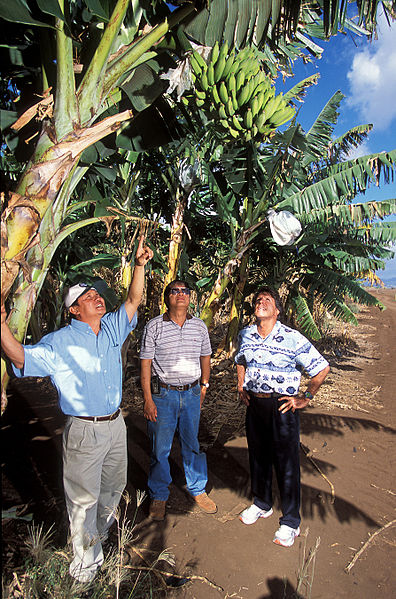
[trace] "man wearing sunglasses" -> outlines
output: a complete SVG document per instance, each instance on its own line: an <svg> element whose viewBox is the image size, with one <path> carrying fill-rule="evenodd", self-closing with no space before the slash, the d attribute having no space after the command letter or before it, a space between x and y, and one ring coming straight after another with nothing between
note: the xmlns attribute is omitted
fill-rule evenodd
<svg viewBox="0 0 396 599"><path fill-rule="evenodd" d="M198 435L201 408L209 383L211 347L207 328L203 321L189 314L190 290L186 281L175 280L167 286L164 293L164 300L167 307L166 313L156 317L148 322L143 333L141 347L141 381L144 398L144 414L148 421L148 432L151 444L150 470L148 480L149 495L151 499L149 516L158 522L164 519L166 502L169 496L169 486L172 480L170 475L169 458L174 436L177 431L180 440L182 457L188 491L200 508L207 513L215 513L217 509L216 504L206 495L207 473L206 455L200 451Z"/></svg>
<svg viewBox="0 0 396 599"><path fill-rule="evenodd" d="M45 336L34 346L24 346L15 339L6 321L5 306L1 306L1 346L13 364L15 375L20 376L50 377L58 392L60 408L67 417L63 435L63 481L74 555L69 570L71 575L80 582L88 582L93 579L104 558L102 544L114 519L114 515L126 484L127 466L126 428L120 409L122 390L122 374L121 347L127 336L137 325L136 311L141 300L144 283L144 267L154 253L142 244L145 238L141 237L136 253L133 277L125 303L115 312L106 313L105 301L94 287L86 283L74 285L68 289L64 302L72 318L69 325Z"/></svg>

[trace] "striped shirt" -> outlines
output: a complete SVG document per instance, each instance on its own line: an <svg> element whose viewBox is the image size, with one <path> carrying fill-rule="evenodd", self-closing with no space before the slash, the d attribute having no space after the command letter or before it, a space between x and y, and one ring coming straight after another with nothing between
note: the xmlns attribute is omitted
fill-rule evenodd
<svg viewBox="0 0 396 599"><path fill-rule="evenodd" d="M304 368L309 376L313 377L325 368L329 364L326 360L306 338L297 331L286 326L277 321L271 332L266 338L262 338L258 332L257 325L248 326L240 332L239 341L239 348L234 360L237 364L245 366L246 370L243 387L248 391L259 393L274 392L292 396L298 393L301 377L301 372Z"/></svg>
<svg viewBox="0 0 396 599"><path fill-rule="evenodd" d="M146 325L143 332L141 344L140 359L152 359L152 374L156 374L163 383L171 385L184 385L192 383L200 378L201 374L200 357L211 355L211 346L207 327L201 319L188 315L182 327L170 319L169 314L165 313L150 320Z"/></svg>

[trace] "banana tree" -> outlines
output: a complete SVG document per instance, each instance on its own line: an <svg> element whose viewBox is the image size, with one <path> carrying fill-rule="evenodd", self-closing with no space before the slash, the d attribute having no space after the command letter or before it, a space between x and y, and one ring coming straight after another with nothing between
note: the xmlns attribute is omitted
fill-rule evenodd
<svg viewBox="0 0 396 599"><path fill-rule="evenodd" d="M198 173L199 165L197 161L191 165L187 155L180 159L179 154L181 149L180 144L176 144L176 157L173 151L164 152L161 148L159 153L163 161L159 170L159 174L169 192L174 204L170 228L169 245L167 261L167 270L165 274L163 285L163 290L161 300L161 312L165 311L164 295L164 291L167 285L177 277L179 268L183 245L183 234L186 227L184 220L185 212L190 198L195 186L199 183Z"/></svg>
<svg viewBox="0 0 396 599"><path fill-rule="evenodd" d="M392 199L379 202L353 203L356 194L369 190L369 186L393 181L395 167L396 151L383 152L351 160L346 159L350 149L359 145L371 129L370 125L356 127L334 140L332 136L338 115L337 111L343 96L338 91L324 107L307 134L300 131L282 169L282 178L274 188L273 193L276 208L293 210L304 226L304 234L298 244L298 252L280 252L278 247L268 247L266 259L261 260L264 274L278 287L287 280L285 295L286 303L293 308L296 320L311 337L319 339L320 333L312 315L313 299L318 300L339 318L356 323L356 319L344 300L349 297L360 303L382 307L377 300L361 287L358 280L370 277L375 270L383 268L385 259L392 257L393 253L390 247L395 238L396 227L391 223L384 223L382 219L395 212L396 202ZM278 267L281 259L282 268Z"/></svg>
<svg viewBox="0 0 396 599"><path fill-rule="evenodd" d="M68 213L68 205L73 187L84 174L84 169L77 166L83 151L119 128L121 124L134 116L131 109L120 111L114 109L121 96L120 85L126 74L154 55L148 50L160 41L172 25L194 9L190 6L155 26L149 31L127 45L121 45L118 37L130 0L118 0L90 63L86 67L81 82L77 86L74 68L74 49L71 35L72 23L69 17L69 5L63 2L47 4L45 11L55 17L57 77L55 97L48 91L35 107L20 117L13 127L16 131L28 122L32 116L39 113L45 119L33 154L15 190L9 198L7 207L2 216L2 300L6 298L14 284L13 305L9 321L12 331L19 340L23 339L32 309L56 247L71 232L82 226L97 222L97 218L89 219L84 223L77 223L61 229L62 224ZM133 15L139 17L129 32L133 39L137 32L141 13L141 9ZM5 382L6 372L2 362L2 381Z"/></svg>
<svg viewBox="0 0 396 599"><path fill-rule="evenodd" d="M269 205L277 210L287 209L293 212L305 227L305 232L298 244L298 255L291 249L278 248L272 240L267 227L262 226L255 236L251 249L258 255L267 255L268 260L261 258L263 275L277 286L281 286L281 278L288 280L290 301L299 320L311 336L319 335L305 298L305 288L322 299L323 303L339 317L353 318L343 299L348 294L361 303L380 304L358 284L355 279L369 276L370 271L383 267L383 258L393 255L385 246L392 241L393 227L375 224L376 219L382 219L395 211L395 200L354 204L352 200L358 192L366 190L370 184L388 183L393 178L396 155L393 150L352 160L344 160L351 147L355 147L364 139L371 127L367 126L356 127L334 141L332 135L342 94L336 93L325 106L307 134L299 126L292 124L286 132L277 134L269 145L260 148L254 167L262 173L264 192L259 202L253 203L248 223L263 221L263 214ZM240 152L233 150L223 156L223 175L230 185L237 186L249 181L246 161L239 161ZM242 286L246 281L246 272L240 272L235 278L231 321L225 346L232 352L238 322L236 309ZM207 307L215 306L230 281L230 260L226 270L221 273L202 313L209 324L213 315ZM276 277L270 268L276 269L278 254L290 256L290 262L283 260L285 271ZM235 212L234 216L249 214L248 210ZM245 254L243 269L247 268L248 261ZM317 271L323 272L323 285ZM257 267L252 276L257 280Z"/></svg>
<svg viewBox="0 0 396 599"><path fill-rule="evenodd" d="M320 325L315 316L315 308L319 305L340 320L356 324L356 317L348 305L348 301L382 308L382 304L361 285L362 278L370 278L372 270L383 268L385 259L392 257L393 253L388 244L395 239L396 227L391 223L378 223L371 228L368 234L359 229L357 223L347 231L343 225L337 229L334 223L318 225L315 235L312 230L306 232L296 251L285 250L263 240L262 249L254 248L251 255L250 276L246 291L248 295L265 282L280 290L285 306L285 316L290 323L299 326L308 337L318 340L323 336Z"/></svg>
<svg viewBox="0 0 396 599"><path fill-rule="evenodd" d="M280 52L287 60L290 45L283 42L285 34L297 33L293 43L301 46L303 31L331 35L340 23L364 34L375 29L376 3L367 1L359 5L359 26L348 19L346 9L332 3L261 2L250 0L251 17L246 21L245 3L241 0L233 4L231 15L226 0L213 0L207 5L203 2L182 2L180 7L170 15L165 2L156 2L148 16L139 0L133 0L128 14L129 0L108 3L115 8L108 16L102 5L86 1L82 5L87 14L94 15L93 28L76 26L76 15L82 6L73 0L37 0L37 14L41 14L40 20L31 14L24 0L1 5L1 16L9 21L47 28L46 33L55 32L53 41L47 33L42 36L42 98L18 119L13 127L15 132L30 123L33 117L43 121L34 151L17 186L9 198L2 222L2 296L4 300L13 288L13 307L10 319L10 326L18 339L23 339L30 313L42 283L41 272L45 273L55 249L69 229L60 229L67 214L71 191L77 180L85 175L78 166L83 152L109 135L118 132L141 110L152 103L163 90L157 78L160 43L176 24L189 20L185 30L193 39L210 34L226 39L220 24L227 20L227 38L235 39L238 46L253 38L260 47L270 38L273 63ZM120 109L125 95L132 101L133 108ZM50 52L52 40L57 48L55 57ZM306 45L313 51L314 43L306 37ZM57 81L50 81L55 65ZM154 70L146 64L151 60L155 62ZM150 73L149 84L145 78L148 68ZM237 39L233 37L233 32L238 31ZM174 39L169 42L175 48ZM135 95L135 105L131 99Z"/></svg>
<svg viewBox="0 0 396 599"><path fill-rule="evenodd" d="M230 281L234 282L231 292L232 299L229 330L225 343L229 352L238 329L241 300L247 279L248 257L255 239L260 235L260 231L267 223L267 210L273 206L273 189L283 165L292 139L297 127L293 124L285 136L285 140L291 140L276 148L269 142L265 148L250 141L230 148L221 155L221 179L218 175L211 189L216 191L219 215L230 225L231 241L231 251L225 267L219 272L216 282L202 310L201 316L207 325L211 325L213 317L222 296ZM220 192L218 182L229 190L225 195Z"/></svg>

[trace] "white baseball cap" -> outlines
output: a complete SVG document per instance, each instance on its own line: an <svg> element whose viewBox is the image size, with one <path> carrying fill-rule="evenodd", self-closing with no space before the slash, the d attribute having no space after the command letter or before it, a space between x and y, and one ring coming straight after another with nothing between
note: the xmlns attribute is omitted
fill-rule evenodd
<svg viewBox="0 0 396 599"><path fill-rule="evenodd" d="M281 211L277 213L271 209L267 213L267 217L269 221L272 236L276 243L281 246L293 244L302 231L302 226L296 217L290 211Z"/></svg>
<svg viewBox="0 0 396 599"><path fill-rule="evenodd" d="M91 285L86 284L88 283L79 283L70 287L67 292L65 296L64 303L67 309L82 295L91 289L96 289Z"/></svg>

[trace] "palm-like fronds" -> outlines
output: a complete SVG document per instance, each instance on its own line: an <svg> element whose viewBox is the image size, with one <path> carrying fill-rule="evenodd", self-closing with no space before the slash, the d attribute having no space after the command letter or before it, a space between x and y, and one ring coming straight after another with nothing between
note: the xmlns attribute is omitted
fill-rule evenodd
<svg viewBox="0 0 396 599"><path fill-rule="evenodd" d="M347 158L350 151L358 147L367 137L373 126L372 124L366 124L364 125L360 125L352 128L345 133L334 140L331 144L329 150L329 158L332 163Z"/></svg>
<svg viewBox="0 0 396 599"><path fill-rule="evenodd" d="M289 299L289 303L293 303L295 318L300 327L310 338L314 340L318 340L322 337L319 329L316 324L313 316L308 306L307 300L299 293L291 295L293 296Z"/></svg>
<svg viewBox="0 0 396 599"><path fill-rule="evenodd" d="M366 203L346 204L340 204L332 206L326 206L321 209L311 209L311 212L298 211L300 221L305 224L318 222L320 223L328 221L341 226L361 226L365 224L370 223L377 218L381 219L396 212L396 199L391 199L380 201L370 201ZM392 235L393 228L389 227L388 235ZM384 234L388 229L384 228Z"/></svg>
<svg viewBox="0 0 396 599"><path fill-rule="evenodd" d="M284 198L276 205L280 209L287 209L299 214L308 213L315 210L329 210L332 206L350 201L359 193L365 192L370 184L388 183L393 181L396 157L396 150L373 154L333 165L327 166L316 173L315 178L312 184L303 186L305 181L301 180L301 190L288 195L288 189L284 193Z"/></svg>
<svg viewBox="0 0 396 599"><path fill-rule="evenodd" d="M382 303L373 296L367 291L355 280L339 272L324 268L320 268L314 272L304 275L301 282L303 286L309 288L314 292L319 293L324 304L330 308L334 305L335 299L349 297L353 300L359 303L370 306L376 306L383 307Z"/></svg>
<svg viewBox="0 0 396 599"><path fill-rule="evenodd" d="M288 103L296 104L296 101L302 102L304 97L305 97L308 89L310 87L317 84L320 76L319 74L314 74L294 85L289 91L284 94L284 100Z"/></svg>
<svg viewBox="0 0 396 599"><path fill-rule="evenodd" d="M287 48L286 39L295 39L301 42L301 35L311 40L315 37L324 39L340 30L349 29L359 35L368 35L375 31L376 24L375 17L379 2L372 0L366 0L359 3L358 22L348 14L349 6L347 2L325 1L321 0L317 1L301 2L301 0L246 0L211 0L206 9L200 12L188 25L185 30L188 35L199 43L212 46L216 40L228 41L229 46L234 44L238 47L248 44L253 44L260 48L270 43L278 55L286 54ZM312 42L311 52L315 52L315 44Z"/></svg>
<svg viewBox="0 0 396 599"><path fill-rule="evenodd" d="M331 137L339 115L338 110L344 95L338 90L330 99L322 109L311 127L308 131L306 135L307 148L303 160L302 165L305 167L312 162L323 159L327 156L329 146L331 142Z"/></svg>

